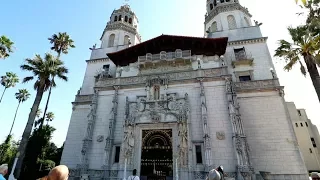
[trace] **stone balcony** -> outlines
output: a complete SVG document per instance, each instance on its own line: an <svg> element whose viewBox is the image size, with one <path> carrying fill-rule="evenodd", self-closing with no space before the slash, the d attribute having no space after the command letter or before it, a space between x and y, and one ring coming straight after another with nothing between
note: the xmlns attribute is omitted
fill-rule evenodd
<svg viewBox="0 0 320 180"><path fill-rule="evenodd" d="M91 104L93 95L76 95L75 97L75 101L71 103L74 105L89 104Z"/></svg>
<svg viewBox="0 0 320 180"><path fill-rule="evenodd" d="M253 64L254 59L250 52L241 52L243 53L238 53L234 54L229 57L231 61L231 63L233 67L234 68L238 67L236 66L245 65L252 66Z"/></svg>

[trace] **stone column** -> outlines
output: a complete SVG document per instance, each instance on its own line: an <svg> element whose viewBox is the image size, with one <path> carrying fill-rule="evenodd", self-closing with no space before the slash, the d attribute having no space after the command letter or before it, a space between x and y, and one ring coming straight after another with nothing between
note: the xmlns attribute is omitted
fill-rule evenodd
<svg viewBox="0 0 320 180"><path fill-rule="evenodd" d="M104 164L102 167L103 171L104 169L104 174L103 179L107 179L109 178L111 174L110 175L111 170L111 166L110 162L112 154L112 148L114 140L114 125L116 122L117 113L118 105L118 97L120 86L114 86L114 89L115 91L112 103L113 103L111 118L109 120L109 131L108 136L106 139L105 151Z"/></svg>
<svg viewBox="0 0 320 180"><path fill-rule="evenodd" d="M96 113L98 102L98 97L99 91L95 90L94 95L92 101L90 112L87 117L88 117L88 122L86 134L84 139L83 142L81 153L81 164L78 165L78 166L80 173L81 176L85 176L88 175L89 162L88 161L88 151L90 147L92 140L93 132L96 119Z"/></svg>
<svg viewBox="0 0 320 180"><path fill-rule="evenodd" d="M252 180L254 174L254 170L251 163L250 158L250 151L249 146L247 142L246 136L243 129L243 126L239 110L240 107L238 102L237 101L237 97L234 85L230 76L229 78L226 78L226 92L228 104L229 115L232 126L233 132L233 143L234 147L235 155L237 159L237 179L240 180L244 179L245 180Z"/></svg>
<svg viewBox="0 0 320 180"><path fill-rule="evenodd" d="M203 133L204 143L205 161L205 171L209 171L212 165L212 156L211 143L211 139L207 122L208 117L207 114L207 110L205 92L203 83L203 79L198 79L200 83L200 87L201 113L201 118L203 125Z"/></svg>

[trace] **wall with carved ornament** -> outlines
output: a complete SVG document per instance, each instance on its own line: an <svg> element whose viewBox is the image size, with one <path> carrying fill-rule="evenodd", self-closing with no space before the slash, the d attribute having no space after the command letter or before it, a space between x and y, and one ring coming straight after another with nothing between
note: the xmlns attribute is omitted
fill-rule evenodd
<svg viewBox="0 0 320 180"><path fill-rule="evenodd" d="M81 152L83 141L87 128L87 121L88 123L87 114L88 116L90 110L90 106L88 105L77 105L79 106L75 106L73 111L72 112L71 118L65 143L64 145L64 149L62 154L61 163L66 165L70 168L76 168L76 165L80 163L81 157Z"/></svg>
<svg viewBox="0 0 320 180"><path fill-rule="evenodd" d="M81 95L83 95L94 94L93 89L95 82L95 76L97 76L102 71L103 67L103 65L105 65L109 64L111 73L112 74L115 76L116 72L116 68L114 64L111 60L105 59L101 60L99 60L88 62L87 61L87 66L85 74L81 91Z"/></svg>
<svg viewBox="0 0 320 180"><path fill-rule="evenodd" d="M295 144L296 140L286 106L283 98L279 96L278 92L274 91L272 92L266 92L244 93L238 94L238 101L240 105L240 112L243 123L245 133L246 133L251 152L251 159L256 172L263 171L271 172L271 174L306 174L306 169L298 148Z"/></svg>
<svg viewBox="0 0 320 180"><path fill-rule="evenodd" d="M93 169L99 169L104 163L105 152L106 140L104 140L108 137L109 133L109 126L110 118L112 118L112 104L113 106L112 102L114 95L114 91L109 91L105 92L101 91L103 92L99 92L98 104L97 108L95 124L93 134L92 144L88 155L89 159L89 167ZM99 136L103 136L102 141L100 139L99 141Z"/></svg>

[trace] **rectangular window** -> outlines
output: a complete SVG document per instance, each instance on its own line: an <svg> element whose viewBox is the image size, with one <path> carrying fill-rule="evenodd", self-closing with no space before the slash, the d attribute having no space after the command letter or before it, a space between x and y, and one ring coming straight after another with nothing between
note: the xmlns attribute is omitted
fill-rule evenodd
<svg viewBox="0 0 320 180"><path fill-rule="evenodd" d="M312 149L310 147L309 149L310 153L312 153Z"/></svg>
<svg viewBox="0 0 320 180"><path fill-rule="evenodd" d="M117 163L119 163L120 157L120 146L116 146L115 149L115 158L114 162Z"/></svg>
<svg viewBox="0 0 320 180"><path fill-rule="evenodd" d="M308 127L308 123L306 122L305 121L306 127Z"/></svg>
<svg viewBox="0 0 320 180"><path fill-rule="evenodd" d="M301 111L299 110L297 110L299 116L301 116Z"/></svg>
<svg viewBox="0 0 320 180"><path fill-rule="evenodd" d="M106 71L110 71L109 70L110 65L108 63L107 65L103 65L103 69Z"/></svg>
<svg viewBox="0 0 320 180"><path fill-rule="evenodd" d="M303 123L300 123L301 127L303 127Z"/></svg>
<svg viewBox="0 0 320 180"><path fill-rule="evenodd" d="M197 164L202 164L203 163L202 158L202 154L201 145L197 145L195 146L196 152L196 158Z"/></svg>
<svg viewBox="0 0 320 180"><path fill-rule="evenodd" d="M296 127L298 127L298 123L295 123Z"/></svg>
<svg viewBox="0 0 320 180"><path fill-rule="evenodd" d="M234 49L234 51L235 57L237 61L246 59L246 54L244 46L243 48Z"/></svg>
<svg viewBox="0 0 320 180"><path fill-rule="evenodd" d="M239 76L239 78L240 82L247 81L251 81L251 79L250 75L245 75L247 76Z"/></svg>
<svg viewBox="0 0 320 180"><path fill-rule="evenodd" d="M311 138L311 141L313 145L313 147L317 147L315 142L314 138Z"/></svg>

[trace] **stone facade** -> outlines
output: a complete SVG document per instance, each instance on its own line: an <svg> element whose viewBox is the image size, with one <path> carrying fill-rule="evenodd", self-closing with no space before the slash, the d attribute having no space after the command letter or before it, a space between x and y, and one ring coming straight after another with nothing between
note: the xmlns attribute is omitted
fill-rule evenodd
<svg viewBox="0 0 320 180"><path fill-rule="evenodd" d="M268 175L274 179L307 179L307 171L299 150L287 107L283 97L283 88L279 84L266 43L258 26L251 26L251 20L246 26L242 25L235 29L225 30L227 13L238 15L235 20L244 22L243 17L252 17L237 1L232 0L225 4L218 4L217 10L210 9L210 1L208 1L208 16L206 16L206 29L218 17L223 23L221 32L209 32L208 37L216 37L218 33L228 34L230 30L243 35L237 38L231 34L224 56L214 55L194 54L191 49L182 49L178 46L170 52L160 52L137 57L137 61L121 67L104 54L119 50L106 46L108 34L114 31L129 33L139 39L138 33L122 27L111 26L116 16L125 15L136 18L127 5L114 12L102 36L102 49L92 48L91 58L87 62L87 67L82 87L79 91L73 103L73 111L61 161L71 169L70 179L122 179L130 175L133 169L137 169L140 179L145 179L149 172L160 178L183 180L204 180L210 169L222 165L229 179L246 180L262 179ZM251 27L257 32L251 40L246 39L251 31L242 30ZM135 41L130 48L134 48L139 41ZM133 21L133 29L138 21Z"/></svg>

